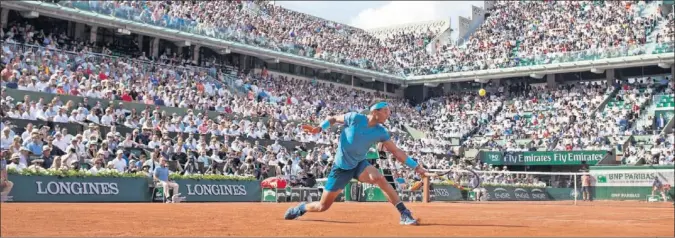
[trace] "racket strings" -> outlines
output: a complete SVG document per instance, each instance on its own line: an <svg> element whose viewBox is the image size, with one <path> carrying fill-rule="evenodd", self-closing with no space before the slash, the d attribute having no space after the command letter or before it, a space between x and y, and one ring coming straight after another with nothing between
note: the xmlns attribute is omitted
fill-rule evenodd
<svg viewBox="0 0 675 238"><path fill-rule="evenodd" d="M440 177L454 185L458 187L465 188L472 188L470 189L476 188L480 186L482 180L479 174L469 170L446 170L441 173L445 175Z"/></svg>

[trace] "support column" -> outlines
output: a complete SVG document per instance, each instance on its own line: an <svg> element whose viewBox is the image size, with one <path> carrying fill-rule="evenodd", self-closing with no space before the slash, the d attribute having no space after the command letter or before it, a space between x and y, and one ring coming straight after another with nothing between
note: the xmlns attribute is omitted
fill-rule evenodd
<svg viewBox="0 0 675 238"><path fill-rule="evenodd" d="M386 93L388 93L387 88L387 83L385 82L383 82L383 91Z"/></svg>
<svg viewBox="0 0 675 238"><path fill-rule="evenodd" d="M351 77L351 86L354 87L355 83L353 74Z"/></svg>
<svg viewBox="0 0 675 238"><path fill-rule="evenodd" d="M429 87L424 85L424 84L419 85L422 87L422 98L418 100L418 103L421 102L425 101L427 99L428 95Z"/></svg>
<svg viewBox="0 0 675 238"><path fill-rule="evenodd" d="M605 72L606 75L606 79L608 83L612 83L615 79L615 70L613 69L606 69Z"/></svg>
<svg viewBox="0 0 675 238"><path fill-rule="evenodd" d="M142 52L143 52L143 40L144 36L139 34L137 37L137 41L139 45L139 51Z"/></svg>
<svg viewBox="0 0 675 238"><path fill-rule="evenodd" d="M198 65L200 63L199 60L200 54L200 50L201 46L199 45L195 45L193 53L193 60L192 58L193 63Z"/></svg>
<svg viewBox="0 0 675 238"><path fill-rule="evenodd" d="M548 88L553 89L555 89L557 86L557 84L555 80L556 74L547 74L546 76L546 80Z"/></svg>
<svg viewBox="0 0 675 238"><path fill-rule="evenodd" d="M73 35L75 39L79 41L84 40L86 39L84 35L85 29L85 25L84 23L74 22L72 23L76 26L74 26L74 30ZM89 37L91 40L91 35ZM92 29L93 31L93 26Z"/></svg>
<svg viewBox="0 0 675 238"><path fill-rule="evenodd" d="M158 58L159 50L159 43L160 39L158 38L154 38L152 42L151 58L156 59Z"/></svg>
<svg viewBox="0 0 675 238"><path fill-rule="evenodd" d="M91 42L97 42L97 33L98 27L96 26L91 26L91 28L89 40Z"/></svg>
<svg viewBox="0 0 675 238"><path fill-rule="evenodd" d="M672 65L671 68L670 82L668 83L673 83L671 82L675 81L675 65Z"/></svg>
<svg viewBox="0 0 675 238"><path fill-rule="evenodd" d="M8 21L9 9L4 7L0 13L0 25L3 27L1 28L6 28L8 23Z"/></svg>
<svg viewBox="0 0 675 238"><path fill-rule="evenodd" d="M246 55L240 55L239 60L240 60L239 63L239 69L242 70L247 69L248 64L247 66L248 56Z"/></svg>
<svg viewBox="0 0 675 238"><path fill-rule="evenodd" d="M178 45L177 50L176 54L178 55L182 55L183 54L183 50L184 46L179 46Z"/></svg>

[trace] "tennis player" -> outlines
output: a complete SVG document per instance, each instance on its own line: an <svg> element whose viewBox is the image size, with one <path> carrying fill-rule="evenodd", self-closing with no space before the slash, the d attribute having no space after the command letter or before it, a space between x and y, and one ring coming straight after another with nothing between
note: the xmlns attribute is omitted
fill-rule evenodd
<svg viewBox="0 0 675 238"><path fill-rule="evenodd" d="M319 202L303 203L289 209L285 214L285 219L289 220L298 218L308 212L322 212L328 210L348 182L353 178L361 182L376 185L380 187L388 199L400 213L400 225L417 225L418 221L413 218L412 214L401 201L396 191L376 168L367 162L366 155L373 144L379 143L398 160L422 175L426 172L412 157L408 157L405 152L399 149L391 140L387 129L382 125L389 117L391 113L388 104L384 102L380 102L371 106L369 115L351 112L340 116L331 116L321 123L319 128L315 127L310 129L310 133L318 133L328 129L336 123L344 124L334 162L325 184L323 193Z"/></svg>

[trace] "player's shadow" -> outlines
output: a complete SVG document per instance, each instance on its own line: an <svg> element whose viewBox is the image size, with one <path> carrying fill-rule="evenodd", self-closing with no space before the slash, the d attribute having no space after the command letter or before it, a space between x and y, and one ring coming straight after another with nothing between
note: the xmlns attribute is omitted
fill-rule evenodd
<svg viewBox="0 0 675 238"><path fill-rule="evenodd" d="M418 225L421 226L440 226L459 227L494 227L513 228L522 228L527 227L529 226L515 225L505 225L485 224L451 224L431 223L422 223Z"/></svg>
<svg viewBox="0 0 675 238"><path fill-rule="evenodd" d="M358 222L342 221L327 220L319 219L312 219L310 220L305 220L303 221L312 222L317 222L330 223L334 223L351 224L355 224Z"/></svg>

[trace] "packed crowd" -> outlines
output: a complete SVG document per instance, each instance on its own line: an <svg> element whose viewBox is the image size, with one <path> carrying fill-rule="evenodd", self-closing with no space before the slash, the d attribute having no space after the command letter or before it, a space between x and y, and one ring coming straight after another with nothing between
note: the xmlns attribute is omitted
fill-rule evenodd
<svg viewBox="0 0 675 238"><path fill-rule="evenodd" d="M607 86L600 83L592 83L559 85L557 89L548 89L544 86L535 86L524 84L511 85L508 89L509 97L503 108L487 126L481 128L478 135L483 137L471 138L465 142L472 147L485 147L497 150L516 151L536 150L538 147L559 150L583 149L593 144L597 145L596 140L589 140L591 135L601 135L590 131L594 128L578 124L586 120L605 98L608 91ZM504 144L497 142L501 140L506 140ZM578 139L573 143L571 138ZM556 143L563 138L562 143ZM517 143L523 140L527 143Z"/></svg>
<svg viewBox="0 0 675 238"><path fill-rule="evenodd" d="M660 30L660 31L656 33L656 41L660 43L668 42L672 42L675 41L675 12L671 12L667 15L666 19L667 21L664 25Z"/></svg>
<svg viewBox="0 0 675 238"><path fill-rule="evenodd" d="M537 64L554 62L566 57L570 60L578 60L589 55L601 53L600 49L621 47L630 50L631 54L643 54L645 50L635 46L647 44L647 37L658 23L666 18L659 11L645 12L658 8L657 2L629 1L496 1L490 15L476 32L462 46L437 44L435 50L426 50L426 45L433 41L440 30L434 30L420 34L391 34L387 38L379 39L363 30L279 7L268 1L162 2L89 2L59 1L59 5L90 10L118 17L244 43L338 63L395 74L420 75L494 68L512 67L524 64ZM581 53L570 56L569 52L588 51L592 53Z"/></svg>
<svg viewBox="0 0 675 238"><path fill-rule="evenodd" d="M371 104L384 97L378 94L335 86L328 84L283 77L273 77L265 71L259 74L241 74L232 82L222 73L213 73L212 69L188 66L164 67L156 62L93 53L88 47L72 48L68 42L57 43L48 36L40 44L31 25L19 24L10 26L3 45L3 59L6 67L2 72L2 84L8 88L85 97L83 105L73 105L56 99L51 102L33 101L41 107L24 108L28 105L34 105L30 101L10 98L5 102L10 108L6 115L15 118L48 120L57 122L88 121L103 125L122 125L132 128L140 128L152 117L152 126L172 132L214 133L218 135L231 135L246 134L254 138L263 137L271 139L293 140L307 142L327 143L336 137L335 132L312 136L299 130L299 123L333 114L364 110ZM404 124L416 121L419 116L406 102L396 99L387 99L395 108L391 121L392 132L401 135L396 137L406 150L418 149L430 153L443 153L449 146L438 140L413 141L403 133L398 133ZM114 100L141 103L150 106L189 108L188 115L167 115L163 112L150 109L139 111L125 109L124 103L107 108L100 105L88 105L87 98ZM242 118L255 117L271 117L277 121L266 123L240 120L238 124L224 117L210 118L199 111L215 111L220 113L237 115ZM33 42L39 45L19 45L20 42ZM80 51L58 51L62 47ZM428 138L436 138L436 133L431 132Z"/></svg>
<svg viewBox="0 0 675 238"><path fill-rule="evenodd" d="M665 135L658 134L651 136L649 143L640 145L634 142L633 142L626 148L625 157L625 163L630 164L635 164L641 160L644 164L653 165L671 165L675 164L674 145L675 147L675 134L671 133L664 136Z"/></svg>
<svg viewBox="0 0 675 238"><path fill-rule="evenodd" d="M436 55L420 61L418 68L408 69L414 75L511 67L530 64L543 64L557 61L573 52L592 50L592 54L601 53L600 49L623 47L631 49L637 45L645 44L648 34L663 18L660 13L645 13L641 12L651 3L626 1L497 1L492 13L462 46L450 45L442 46ZM568 58L577 59L589 53L582 53Z"/></svg>
<svg viewBox="0 0 675 238"><path fill-rule="evenodd" d="M331 163L335 147L325 145L308 150L304 148L287 148L276 142L268 146L261 146L257 141L244 141L237 137L232 142L217 140L214 136L210 141L204 136L195 136L191 134L186 137L171 138L166 134L151 129L135 130L131 134L122 135L113 129L103 136L97 125L91 124L80 134L69 134L66 129L53 128L29 124L24 128L15 128L7 121L3 121L1 131L2 142L1 149L10 155L8 168L14 169L20 172L24 169L51 170L85 170L95 174L101 171L111 170L121 173L132 173L143 172L151 176L154 169L158 167L161 159L169 161L169 170L174 173L187 174L216 174L254 176L259 179L281 175L290 180L297 179L309 173L319 178L324 177ZM14 133L23 129L22 134Z"/></svg>

